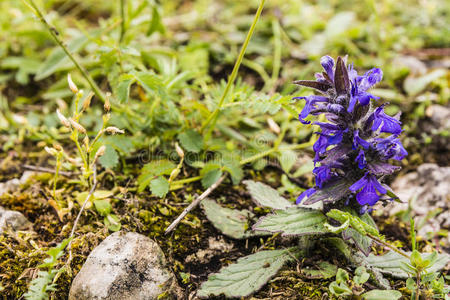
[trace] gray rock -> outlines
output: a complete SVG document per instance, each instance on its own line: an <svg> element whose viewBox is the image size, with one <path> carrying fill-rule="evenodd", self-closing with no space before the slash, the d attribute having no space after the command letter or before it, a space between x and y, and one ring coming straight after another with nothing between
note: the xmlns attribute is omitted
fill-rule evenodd
<svg viewBox="0 0 450 300"><path fill-rule="evenodd" d="M137 233L126 233L119 231L109 236L91 252L72 284L69 295L69 300L101 300L106 299L113 300L117 299L126 300L147 300L156 299L164 292L166 296L161 299L179 299L180 289L172 272L168 269L165 257L159 246L149 238Z"/></svg>
<svg viewBox="0 0 450 300"><path fill-rule="evenodd" d="M399 197L402 201L406 202L412 199L415 199L412 204L412 213L417 221L416 224L420 224L420 220L426 220L425 225L418 230L419 235L425 236L430 232L435 233L441 228L450 228L449 212L450 202L450 167L440 167L435 164L424 164L418 167L417 172L408 173L404 176L397 178L392 185L393 190ZM394 203L392 209L387 210L392 214L394 214L401 210L406 210L409 203L400 204ZM427 214L433 211L435 212L440 211L434 218L427 218Z"/></svg>
<svg viewBox="0 0 450 300"><path fill-rule="evenodd" d="M0 207L0 235L4 231L9 227L14 231L25 230L30 229L32 225L26 218L22 213L16 211L6 210L2 207Z"/></svg>
<svg viewBox="0 0 450 300"><path fill-rule="evenodd" d="M26 183L35 173L31 171L25 171L20 179L15 178L7 181L5 182L1 182L0 185L0 196L7 193L15 192L20 186L21 185Z"/></svg>
<svg viewBox="0 0 450 300"><path fill-rule="evenodd" d="M433 124L437 130L450 129L450 109L447 107L440 105L435 104L430 106L426 109L426 114L431 120Z"/></svg>

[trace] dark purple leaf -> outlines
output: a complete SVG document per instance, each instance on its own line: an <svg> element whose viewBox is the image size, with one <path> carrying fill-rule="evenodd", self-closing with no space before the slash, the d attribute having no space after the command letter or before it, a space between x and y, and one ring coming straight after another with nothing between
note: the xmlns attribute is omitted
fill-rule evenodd
<svg viewBox="0 0 450 300"><path fill-rule="evenodd" d="M325 184L320 190L318 190L304 201L303 204L308 205L315 203L319 201L323 201L323 203L332 203L338 201L342 199L352 192L348 189L353 183L343 179L338 180L332 183Z"/></svg>
<svg viewBox="0 0 450 300"><path fill-rule="evenodd" d="M294 84L312 88L317 90L323 93L325 93L328 89L332 88L331 84L327 84L327 83L309 80L297 80L299 81L294 81Z"/></svg>
<svg viewBox="0 0 450 300"><path fill-rule="evenodd" d="M350 90L350 84L346 66L344 62L341 57L338 57L336 65L334 80L337 95L341 95L348 94Z"/></svg>

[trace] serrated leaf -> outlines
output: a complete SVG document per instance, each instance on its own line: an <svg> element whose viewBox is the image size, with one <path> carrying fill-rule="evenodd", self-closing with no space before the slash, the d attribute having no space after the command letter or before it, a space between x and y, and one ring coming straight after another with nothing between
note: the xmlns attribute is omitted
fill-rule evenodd
<svg viewBox="0 0 450 300"><path fill-rule="evenodd" d="M371 254L366 258L365 257L365 262L369 264L371 267L379 269L381 273L388 274L394 277L399 278L407 278L408 275L401 267L402 264L409 263L409 259L393 251L389 251L389 252L383 255L378 256ZM425 270L430 273L436 272L442 269L449 263L450 259L450 255L443 253L439 253L436 261L434 265ZM421 255L426 259L433 253L425 253ZM406 253L411 254L411 251Z"/></svg>
<svg viewBox="0 0 450 300"><path fill-rule="evenodd" d="M187 150L192 152L197 153L201 151L203 147L203 137L197 132L191 129L188 129L178 135L178 138L182 146Z"/></svg>
<svg viewBox="0 0 450 300"><path fill-rule="evenodd" d="M326 217L321 211L298 207L292 207L285 210L278 210L274 213L261 218L253 227L254 230L268 231L273 233L281 231L283 236L292 235L298 236L315 234L316 235L328 233L328 231L325 227Z"/></svg>
<svg viewBox="0 0 450 300"><path fill-rule="evenodd" d="M401 292L394 290L372 290L368 292L367 292L362 295L363 300L385 300L387 299L392 300L396 300L400 298L401 298L402 294Z"/></svg>
<svg viewBox="0 0 450 300"><path fill-rule="evenodd" d="M213 200L206 199L201 202L201 205L207 218L213 225L213 226L227 236L236 239L244 239L253 236L267 235L265 233L257 232L252 231L249 227L249 221L254 217L253 213L247 210L239 210L222 207Z"/></svg>
<svg viewBox="0 0 450 300"><path fill-rule="evenodd" d="M287 200L283 197L279 195L278 191L277 191L269 186L259 182L255 182L251 180L244 181L251 196L254 202L258 205L263 207L267 207L275 209L284 209L292 206L292 203Z"/></svg>
<svg viewBox="0 0 450 300"><path fill-rule="evenodd" d="M206 189L213 185L221 177L223 173L220 169L213 169L215 170L211 170L204 174L201 181L203 187Z"/></svg>
<svg viewBox="0 0 450 300"><path fill-rule="evenodd" d="M175 167L176 167L174 163L166 159L160 160L155 160L148 163L142 168L141 173L137 179L138 187L138 192L141 192L149 185L150 181L161 175L169 175Z"/></svg>
<svg viewBox="0 0 450 300"><path fill-rule="evenodd" d="M142 88L148 93L157 95L160 97L165 98L167 95L167 91L165 86L161 79L155 74L148 72L132 72L129 74L134 75L134 77Z"/></svg>
<svg viewBox="0 0 450 300"><path fill-rule="evenodd" d="M155 179L153 179L150 183L150 189L153 195L157 196L161 198L165 197L165 196L169 191L170 184L169 183L167 179L161 176L160 176Z"/></svg>
<svg viewBox="0 0 450 300"><path fill-rule="evenodd" d="M236 161L225 161L224 164L224 170L228 172L229 172L231 178L234 185L238 185L244 176L244 173L241 165Z"/></svg>
<svg viewBox="0 0 450 300"><path fill-rule="evenodd" d="M110 169L114 168L118 163L119 161L119 156L114 148L110 145L106 145L105 153L98 159L100 163L104 168L108 168Z"/></svg>
<svg viewBox="0 0 450 300"><path fill-rule="evenodd" d="M260 289L263 286L274 276L285 263L292 260L300 254L298 250L293 248L282 250L275 250L263 251L241 258L235 263L221 269L220 272L209 276L207 281L202 284L200 289L196 295L202 298L207 298L213 295L216 296L223 294L227 297L245 297Z"/></svg>

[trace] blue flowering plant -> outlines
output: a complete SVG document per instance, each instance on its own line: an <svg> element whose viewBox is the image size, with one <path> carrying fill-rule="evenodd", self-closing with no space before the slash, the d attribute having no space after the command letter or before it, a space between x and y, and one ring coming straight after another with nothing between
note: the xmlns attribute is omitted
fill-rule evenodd
<svg viewBox="0 0 450 300"><path fill-rule="evenodd" d="M276 274L283 265L305 256L319 244L325 243L345 256L349 265L358 268L353 278L354 284L347 279L342 280L337 267L327 263L318 264L319 271L302 269L302 273L327 279L336 275L336 282L329 287L332 294L343 296L356 296L362 299L399 299L403 295L398 291L393 291L383 275L387 274L399 278L405 278L413 271L411 266L406 273L402 268L414 258L411 254L389 243L378 230L369 213L377 202L387 203L397 198L388 186L383 183L384 177L398 170L398 166L389 163L393 160L401 161L407 154L399 139L402 130L399 116L391 117L384 112L385 104L377 105L378 98L370 93L369 89L382 80L382 71L376 67L359 76L352 65L347 66L344 58L338 57L336 63L329 55L320 59L325 72L317 74L315 81L301 80L294 83L317 90L321 94L294 98L306 102L299 116L300 122L320 127L317 140L313 146L315 152L314 163L315 186L303 192L297 199L297 205L280 195L277 190L260 182L249 180L244 181L255 204L273 211L257 220L247 210L235 211L222 207L213 200L206 200L202 204L205 214L215 227L231 238L242 239L273 234L298 238L292 247L283 249L264 250L247 256L211 275L202 285L197 295L202 298L224 294L228 297L245 297L260 288ZM437 271L444 267L450 257L440 254L427 254L422 257L430 271ZM391 250L382 255L370 253L374 241ZM363 293L361 285L368 280L380 288ZM318 121L312 121L310 116L320 116ZM316 208L317 202L322 202L323 209ZM436 279L433 286L443 286ZM254 223L250 230L247 221ZM421 277L414 272L416 279ZM366 269L370 273L361 272ZM420 290L420 284L415 285Z"/></svg>
<svg viewBox="0 0 450 300"><path fill-rule="evenodd" d="M307 101L299 116L300 123L318 125L321 130L317 132L318 138L313 147L315 152L314 163L315 186L303 192L297 199L297 204L301 203L307 205L322 201L325 207L349 206L358 210L361 214L372 209L373 205L380 201L386 202L396 198L388 186L382 183L384 177L400 168L390 164L389 160L401 160L408 154L398 137L402 132L399 115L392 117L383 112L386 104L376 105L379 98L371 94L368 90L382 80L383 73L380 69L374 68L368 71L363 75L358 75L352 64L346 66L346 58L338 57L336 62L329 56L325 56L320 59L325 72L315 74L316 81L302 80L294 82L299 85L315 89L321 94L294 98ZM310 121L310 116L324 115L328 122Z"/></svg>

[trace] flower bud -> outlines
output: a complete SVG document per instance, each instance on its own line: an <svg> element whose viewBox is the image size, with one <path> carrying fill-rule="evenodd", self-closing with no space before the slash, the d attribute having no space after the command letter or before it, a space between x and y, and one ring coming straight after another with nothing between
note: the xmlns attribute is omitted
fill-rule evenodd
<svg viewBox="0 0 450 300"><path fill-rule="evenodd" d="M102 145L97 151L94 158L94 163L96 162L98 158L105 154L106 146L104 145Z"/></svg>
<svg viewBox="0 0 450 300"><path fill-rule="evenodd" d="M51 155L56 156L58 152L57 151L56 149L49 147L45 147L45 149L44 147L45 151Z"/></svg>
<svg viewBox="0 0 450 300"><path fill-rule="evenodd" d="M65 116L60 113L59 108L58 110L57 108L56 113L60 121L65 127L70 128L71 126L69 121Z"/></svg>
<svg viewBox="0 0 450 300"><path fill-rule="evenodd" d="M108 94L107 92L105 101L104 106L104 110L107 112L109 112L111 108L110 102L110 98L111 94L109 92Z"/></svg>
<svg viewBox="0 0 450 300"><path fill-rule="evenodd" d="M111 134L119 134L117 133L123 134L124 132L124 130L122 130L116 127L112 126L108 127L104 130L107 132Z"/></svg>
<svg viewBox="0 0 450 300"><path fill-rule="evenodd" d="M86 109L90 106L91 100L94 95L93 91L92 93L91 91L86 97L83 102L82 109L82 111L88 110Z"/></svg>
<svg viewBox="0 0 450 300"><path fill-rule="evenodd" d="M69 73L67 78L70 90L75 94L77 94L79 90L78 89L74 82L72 80L70 73Z"/></svg>
<svg viewBox="0 0 450 300"><path fill-rule="evenodd" d="M177 142L175 145L176 151L180 158L184 158L184 151L182 149L178 144Z"/></svg>
<svg viewBox="0 0 450 300"><path fill-rule="evenodd" d="M277 134L279 134L281 130L277 123L271 118L269 118L268 117L267 122L271 131Z"/></svg>
<svg viewBox="0 0 450 300"><path fill-rule="evenodd" d="M56 144L55 143L54 148L58 151L63 151L63 148L60 146L62 145Z"/></svg>
<svg viewBox="0 0 450 300"><path fill-rule="evenodd" d="M71 118L69 119L70 123L73 127L74 128L81 133L85 134L86 133L86 129L81 125L75 121Z"/></svg>

